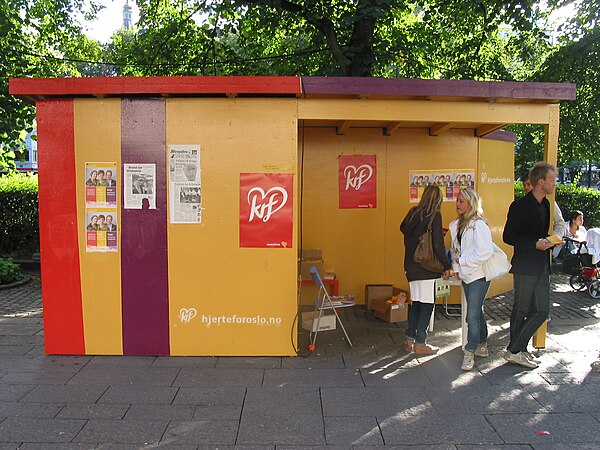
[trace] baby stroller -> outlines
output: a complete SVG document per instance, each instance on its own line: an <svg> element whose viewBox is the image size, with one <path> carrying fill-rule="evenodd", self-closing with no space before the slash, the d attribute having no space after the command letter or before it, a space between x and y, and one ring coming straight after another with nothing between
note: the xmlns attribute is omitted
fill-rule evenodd
<svg viewBox="0 0 600 450"><path fill-rule="evenodd" d="M589 287L591 283L599 279L599 273L598 269L592 262L592 256L588 253L582 253L582 249L587 250L587 242L583 241L578 241L565 237L563 241L572 243L577 249L575 253L565 255L562 262L562 271L570 275L569 284L576 291L581 291ZM600 297L600 286L598 286L598 294Z"/></svg>

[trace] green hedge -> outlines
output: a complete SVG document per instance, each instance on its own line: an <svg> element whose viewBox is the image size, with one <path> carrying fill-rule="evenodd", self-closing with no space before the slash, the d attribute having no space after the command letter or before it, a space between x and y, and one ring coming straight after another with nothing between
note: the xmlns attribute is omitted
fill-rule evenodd
<svg viewBox="0 0 600 450"><path fill-rule="evenodd" d="M578 210L584 212L584 224L585 228L600 227L600 191L593 189L578 186L574 184L558 184L556 188L556 199L565 220L571 211ZM518 181L515 184L515 198L519 198L523 196L525 192L522 183Z"/></svg>
<svg viewBox="0 0 600 450"><path fill-rule="evenodd" d="M38 180L37 175L28 175L17 173L13 173L0 176L0 255L12 255L18 249L29 249L32 253L39 250L38 209Z"/></svg>

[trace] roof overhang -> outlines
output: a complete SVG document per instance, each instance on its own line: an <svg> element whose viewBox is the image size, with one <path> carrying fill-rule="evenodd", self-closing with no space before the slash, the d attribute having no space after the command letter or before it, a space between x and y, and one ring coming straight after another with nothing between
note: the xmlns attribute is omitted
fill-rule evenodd
<svg viewBox="0 0 600 450"><path fill-rule="evenodd" d="M81 78L12 78L9 83L9 93L31 103L48 98L123 97L221 97L225 98L248 97L290 97L299 99L299 117L302 126L331 127L339 134L344 134L352 127L379 127L387 136L401 128L427 128L433 137L454 129L472 129L476 136L485 137L511 123L548 123L548 106L576 98L576 86L572 83L502 82L464 80L440 80L340 77L184 76L180 77L103 77Z"/></svg>

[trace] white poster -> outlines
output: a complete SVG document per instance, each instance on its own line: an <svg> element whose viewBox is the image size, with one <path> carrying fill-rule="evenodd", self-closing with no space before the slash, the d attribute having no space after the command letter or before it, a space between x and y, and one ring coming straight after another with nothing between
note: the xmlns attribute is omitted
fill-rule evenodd
<svg viewBox="0 0 600 450"><path fill-rule="evenodd" d="M156 209L156 168L155 164L124 164L124 209L144 209L144 199L147 199L147 209Z"/></svg>
<svg viewBox="0 0 600 450"><path fill-rule="evenodd" d="M201 200L202 196L201 185L200 145L169 145L169 179L170 211L170 223L174 224L181 223L201 223L202 216L201 209Z"/></svg>

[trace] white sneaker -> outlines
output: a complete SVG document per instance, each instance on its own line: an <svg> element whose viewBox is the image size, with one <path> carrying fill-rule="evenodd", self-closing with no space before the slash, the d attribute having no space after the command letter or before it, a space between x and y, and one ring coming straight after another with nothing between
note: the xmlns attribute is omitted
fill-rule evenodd
<svg viewBox="0 0 600 450"><path fill-rule="evenodd" d="M507 350L504 357L507 362L515 364L520 365L527 368L533 369L538 367L538 364L531 361L525 356L524 352L519 352L521 353L514 354Z"/></svg>
<svg viewBox="0 0 600 450"><path fill-rule="evenodd" d="M474 351L475 356L484 357L488 357L489 355L489 351L487 343L483 343L478 346L478 348Z"/></svg>
<svg viewBox="0 0 600 450"><path fill-rule="evenodd" d="M461 368L461 370L465 371L469 371L473 369L474 365L474 352L470 352L465 350L464 352L464 356Z"/></svg>
<svg viewBox="0 0 600 450"><path fill-rule="evenodd" d="M542 362L542 361L533 354L527 351L523 352L522 352L528 360L539 366Z"/></svg>

